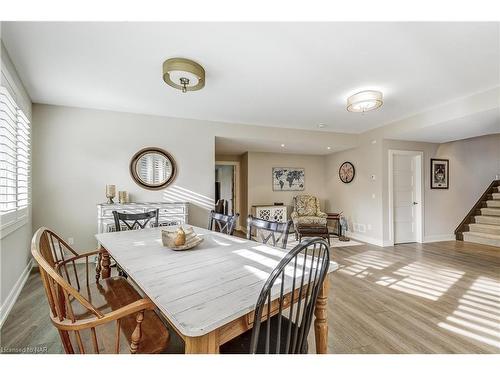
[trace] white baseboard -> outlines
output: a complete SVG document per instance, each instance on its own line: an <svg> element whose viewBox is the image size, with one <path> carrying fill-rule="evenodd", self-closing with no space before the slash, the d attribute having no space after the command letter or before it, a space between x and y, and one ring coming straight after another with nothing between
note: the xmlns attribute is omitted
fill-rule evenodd
<svg viewBox="0 0 500 375"><path fill-rule="evenodd" d="M346 236L354 239L357 240L371 244L382 247L384 246L383 241L380 239L375 238L364 235L359 233L347 231Z"/></svg>
<svg viewBox="0 0 500 375"><path fill-rule="evenodd" d="M445 234L441 235L435 235L425 236L424 239L424 243L436 242L445 241L452 241L456 239L454 234Z"/></svg>
<svg viewBox="0 0 500 375"><path fill-rule="evenodd" d="M13 287L7 298L4 302L0 308L0 328L2 327L16 301L26 282L29 276L31 270L33 266L33 259L30 260L17 281Z"/></svg>

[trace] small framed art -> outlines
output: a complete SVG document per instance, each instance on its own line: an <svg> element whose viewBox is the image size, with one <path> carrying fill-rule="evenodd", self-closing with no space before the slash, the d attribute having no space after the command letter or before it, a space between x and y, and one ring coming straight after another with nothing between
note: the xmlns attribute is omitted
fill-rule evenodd
<svg viewBox="0 0 500 375"><path fill-rule="evenodd" d="M445 159L431 159L430 163L431 163L431 180L430 189L449 189L449 160Z"/></svg>

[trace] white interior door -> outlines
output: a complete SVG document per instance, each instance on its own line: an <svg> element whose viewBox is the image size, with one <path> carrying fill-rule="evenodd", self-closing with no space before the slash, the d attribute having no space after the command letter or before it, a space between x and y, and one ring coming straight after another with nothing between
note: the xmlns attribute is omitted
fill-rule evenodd
<svg viewBox="0 0 500 375"><path fill-rule="evenodd" d="M394 243L400 243L417 242L417 210L416 208L419 203L417 200L417 174L416 169L417 157L413 155L407 155L395 154L393 161L393 187L394 231Z"/></svg>

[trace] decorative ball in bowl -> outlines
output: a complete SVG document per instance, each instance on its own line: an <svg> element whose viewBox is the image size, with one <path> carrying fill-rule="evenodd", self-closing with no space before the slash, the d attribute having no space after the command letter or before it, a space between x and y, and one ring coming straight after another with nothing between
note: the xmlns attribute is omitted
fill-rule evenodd
<svg viewBox="0 0 500 375"><path fill-rule="evenodd" d="M203 241L203 238L197 235L192 227L186 228L184 229L181 225L177 228L173 229L162 229L162 242L164 246L176 251L192 249Z"/></svg>

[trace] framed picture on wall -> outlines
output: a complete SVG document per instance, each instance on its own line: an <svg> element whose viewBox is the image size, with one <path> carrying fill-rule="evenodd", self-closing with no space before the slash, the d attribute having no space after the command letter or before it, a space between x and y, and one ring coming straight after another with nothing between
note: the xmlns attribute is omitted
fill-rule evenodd
<svg viewBox="0 0 500 375"><path fill-rule="evenodd" d="M305 172L304 168L294 168L276 167L272 167L272 183L273 191L303 191L305 186Z"/></svg>
<svg viewBox="0 0 500 375"><path fill-rule="evenodd" d="M431 159L430 164L431 162L431 189L449 189L449 160L445 159Z"/></svg>

